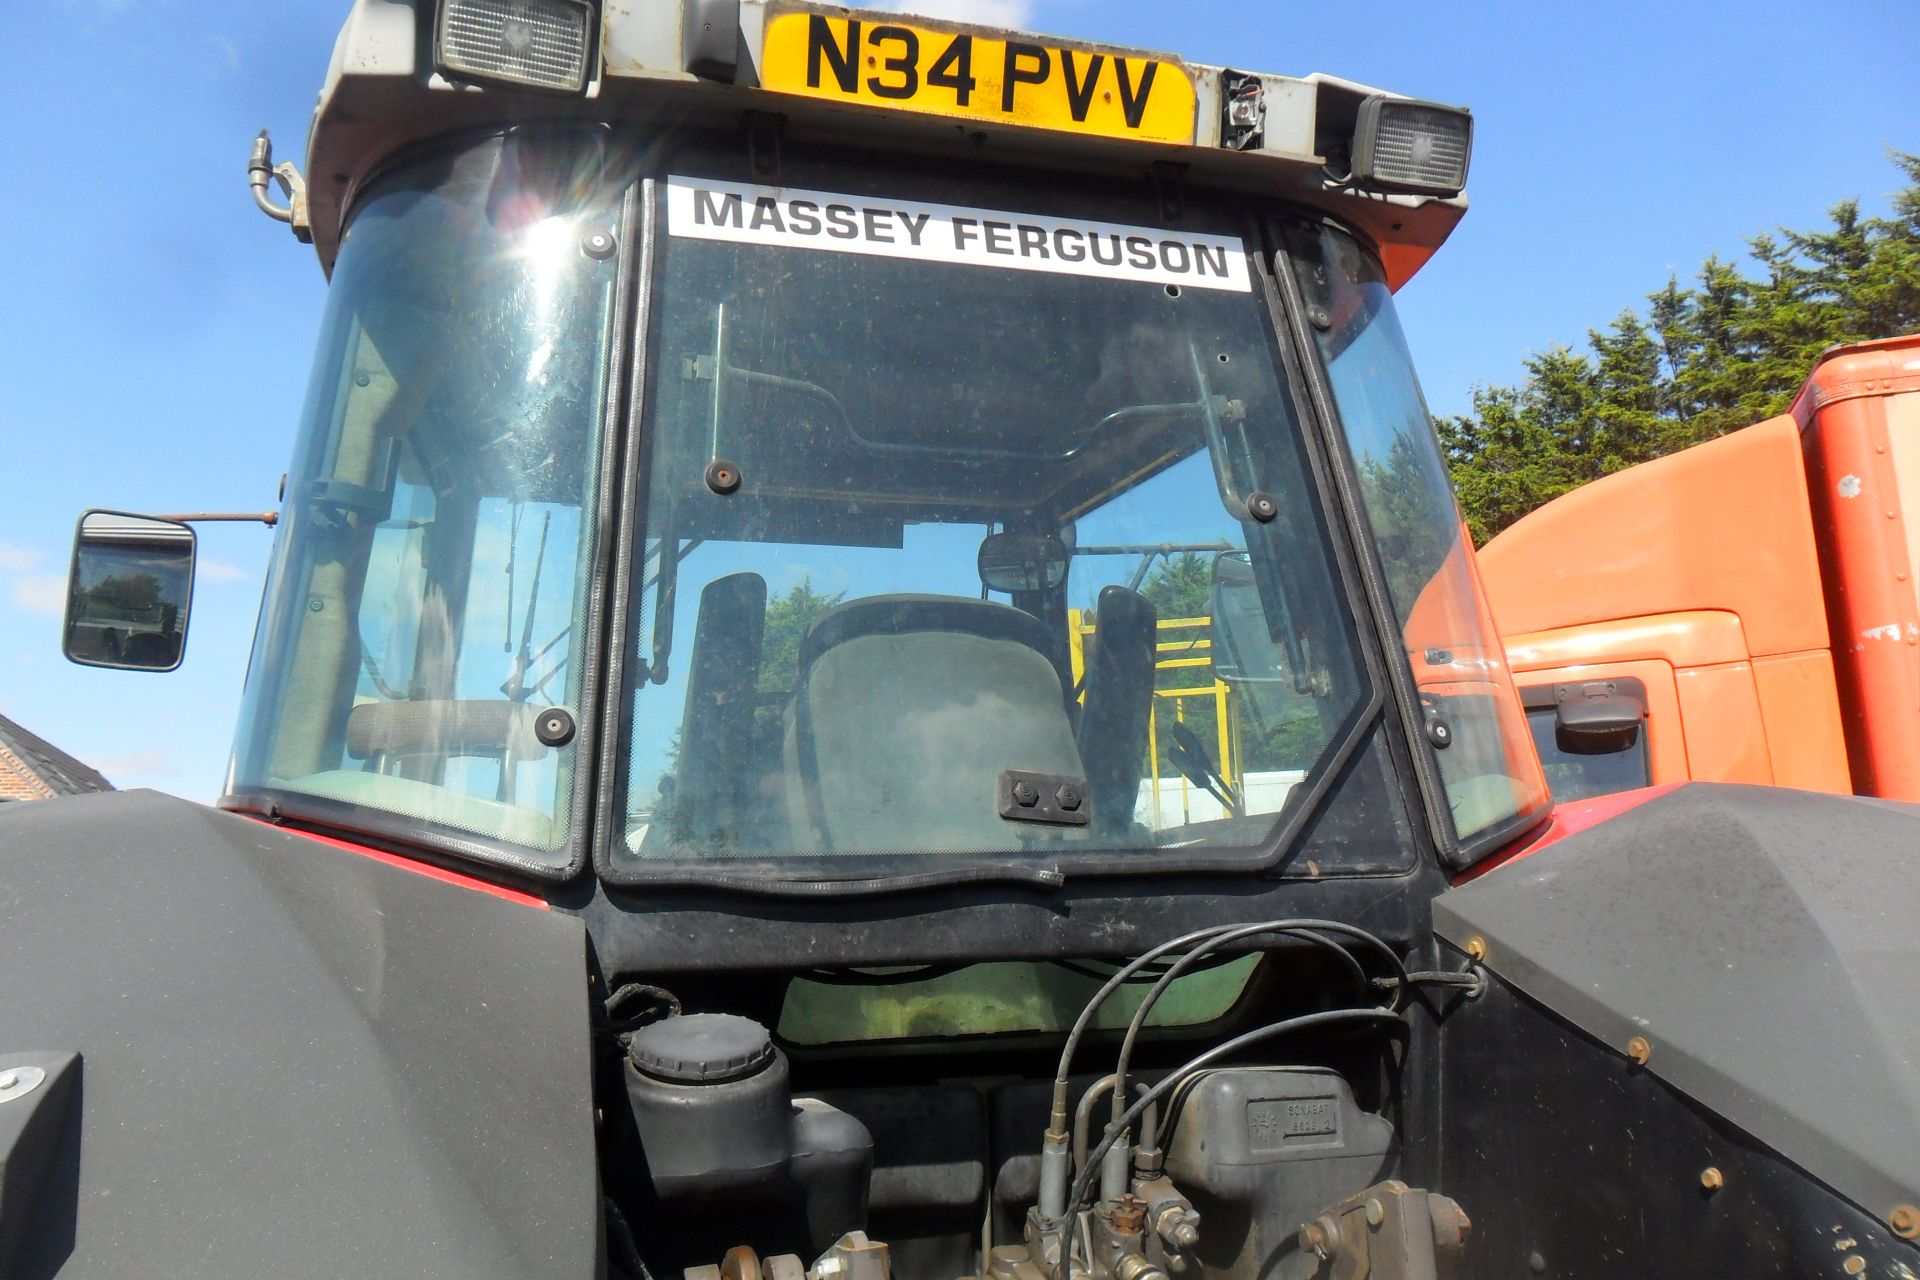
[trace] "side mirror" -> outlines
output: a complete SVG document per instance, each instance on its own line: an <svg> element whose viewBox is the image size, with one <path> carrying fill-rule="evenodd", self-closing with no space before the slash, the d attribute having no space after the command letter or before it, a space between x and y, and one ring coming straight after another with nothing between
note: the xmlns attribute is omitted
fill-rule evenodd
<svg viewBox="0 0 1920 1280"><path fill-rule="evenodd" d="M126 670L172 671L182 662L193 586L196 540L193 530L185 524L122 512L90 510L79 521L69 580L63 640L64 655L77 664Z"/></svg>
<svg viewBox="0 0 1920 1280"><path fill-rule="evenodd" d="M987 535L979 548L977 565L982 584L989 589L1008 593L1053 590L1065 580L1068 569L1069 553L1062 539L1051 533L1000 532Z"/></svg>
<svg viewBox="0 0 1920 1280"><path fill-rule="evenodd" d="M1638 743L1647 708L1645 693L1638 680L1605 680L1553 686L1556 743L1563 752L1586 755L1608 754L1629 749Z"/></svg>
<svg viewBox="0 0 1920 1280"><path fill-rule="evenodd" d="M1248 552L1235 551L1218 553L1213 560L1210 595L1210 651L1215 674L1229 683L1263 680L1280 681L1286 676L1278 664L1273 640Z"/></svg>

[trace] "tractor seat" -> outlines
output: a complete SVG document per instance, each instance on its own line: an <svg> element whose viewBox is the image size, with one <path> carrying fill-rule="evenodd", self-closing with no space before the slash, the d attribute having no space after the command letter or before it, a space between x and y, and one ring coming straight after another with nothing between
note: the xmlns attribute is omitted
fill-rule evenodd
<svg viewBox="0 0 1920 1280"><path fill-rule="evenodd" d="M1050 653L1050 634L1040 620L1012 606L964 598L902 594L851 600L818 617L802 640L797 684L787 716L783 755L788 814L796 852L867 853L941 850L1018 850L1039 840L1058 842L1067 833L1000 818L997 799L1000 774L1007 769L1084 777L1068 703L1071 682Z"/></svg>

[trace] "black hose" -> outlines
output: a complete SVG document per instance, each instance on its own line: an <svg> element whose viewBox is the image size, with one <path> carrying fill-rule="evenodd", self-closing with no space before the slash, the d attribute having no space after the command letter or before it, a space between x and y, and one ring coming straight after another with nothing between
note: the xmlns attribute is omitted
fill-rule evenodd
<svg viewBox="0 0 1920 1280"><path fill-rule="evenodd" d="M1194 1057L1147 1090L1125 1112L1088 1154L1085 1166L1077 1175L1068 1199L1069 1216L1076 1212L1102 1159L1121 1133L1134 1123L1147 1108L1157 1102L1192 1073L1251 1045L1295 1031L1346 1021L1402 1026L1398 1012L1377 1009L1341 1009L1302 1015L1254 1029L1224 1042ZM1054 1280L1061 1280L1069 1251L1062 1247L1053 1272Z"/></svg>
<svg viewBox="0 0 1920 1280"><path fill-rule="evenodd" d="M1115 1067L1116 1083L1110 1124L1117 1121L1125 1102L1125 1086L1134 1045L1154 1005L1170 984L1188 970L1189 966L1218 948L1252 936L1275 933L1309 942L1332 952L1346 965L1350 976L1354 979L1357 999L1365 1002L1373 993L1365 971L1346 948L1320 932L1302 928L1279 928L1261 924L1228 930L1205 941L1175 961L1144 996L1131 1021L1120 1047ZM1397 1008L1400 987L1396 987L1389 1008Z"/></svg>
<svg viewBox="0 0 1920 1280"><path fill-rule="evenodd" d="M1080 1040L1105 1001L1139 970L1165 954L1229 929L1234 926L1216 925L1197 930L1159 945L1123 965L1086 1003L1070 1029L1063 1047L1056 1074L1048 1130L1064 1129L1067 1119L1066 1098L1072 1058Z"/></svg>
<svg viewBox="0 0 1920 1280"><path fill-rule="evenodd" d="M664 988L644 983L635 982L622 985L609 995L604 1004L609 1026L617 1032L632 1031L643 1025L667 1017L678 1017L682 1012L682 1004L678 997ZM649 1002L642 1006L638 1013L622 1016L616 1011L636 997L645 996Z"/></svg>

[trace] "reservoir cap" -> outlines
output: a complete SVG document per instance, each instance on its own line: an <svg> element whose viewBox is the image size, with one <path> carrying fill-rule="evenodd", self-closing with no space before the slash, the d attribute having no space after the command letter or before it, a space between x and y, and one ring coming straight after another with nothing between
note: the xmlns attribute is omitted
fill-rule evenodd
<svg viewBox="0 0 1920 1280"><path fill-rule="evenodd" d="M759 1073L773 1060L775 1051L768 1029L751 1019L731 1014L694 1014L664 1019L634 1032L629 1041L628 1053L635 1067L649 1077L666 1082L700 1084L733 1081Z"/></svg>

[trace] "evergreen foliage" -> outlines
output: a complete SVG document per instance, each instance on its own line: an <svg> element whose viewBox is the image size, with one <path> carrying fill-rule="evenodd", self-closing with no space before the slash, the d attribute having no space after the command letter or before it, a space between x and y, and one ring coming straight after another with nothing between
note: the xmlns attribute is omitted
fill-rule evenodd
<svg viewBox="0 0 1920 1280"><path fill-rule="evenodd" d="M1649 297L1646 312L1624 311L1603 331L1590 331L1586 352L1559 346L1529 358L1521 385L1476 387L1471 414L1435 420L1464 513L1477 541L1483 542L1539 505L1598 477L1690 446L1785 411L1822 351L1835 344L1896 336L1920 329L1920 156L1893 155L1908 185L1894 196L1892 216L1866 219L1853 199L1834 206L1825 230L1758 235L1748 242L1754 266L1749 272L1717 257L1707 259L1690 285L1673 278Z"/></svg>
<svg viewBox="0 0 1920 1280"><path fill-rule="evenodd" d="M824 593L812 589L811 578L806 578L786 593L769 600L765 619L761 662L756 681L757 691L785 694L793 690L798 678L798 662L801 640L814 621L822 614L842 602L846 592Z"/></svg>

